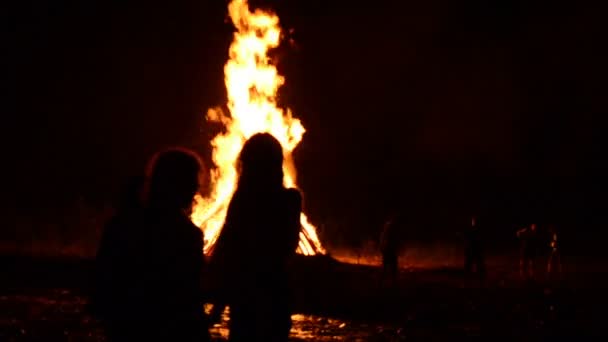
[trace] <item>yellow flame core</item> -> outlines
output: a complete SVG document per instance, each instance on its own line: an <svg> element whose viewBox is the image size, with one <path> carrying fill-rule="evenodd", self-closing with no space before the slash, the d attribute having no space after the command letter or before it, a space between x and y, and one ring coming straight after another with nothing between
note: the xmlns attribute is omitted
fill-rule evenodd
<svg viewBox="0 0 608 342"><path fill-rule="evenodd" d="M208 198L197 196L192 215L193 222L205 232L205 253L209 254L219 235L225 218L228 205L236 186L238 176L235 163L246 140L256 133L266 132L272 134L282 145L285 158L284 167L284 186L289 187L296 187L296 173L292 157L292 152L302 139L305 130L300 121L293 117L290 110L285 111L277 106L276 97L278 89L285 81L267 56L268 50L279 46L281 32L278 16L259 10L251 12L246 0L232 0L228 6L229 14L236 29L229 53L229 59L224 69L230 115L217 108L208 110L207 119L222 124L225 128L225 132L217 135L211 143L213 149L212 156L216 168L212 170L210 179L212 191ZM302 212L300 239L298 253L312 255L325 252L318 238L315 228Z"/></svg>

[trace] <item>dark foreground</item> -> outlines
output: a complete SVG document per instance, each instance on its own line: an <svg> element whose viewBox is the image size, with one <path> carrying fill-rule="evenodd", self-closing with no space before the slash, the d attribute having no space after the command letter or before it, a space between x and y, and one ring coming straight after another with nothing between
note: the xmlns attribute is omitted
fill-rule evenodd
<svg viewBox="0 0 608 342"><path fill-rule="evenodd" d="M378 267L344 264L323 257L301 259L294 266L296 309L292 334L293 340L328 341L340 340L353 341L391 341L502 340L533 341L571 338L577 340L599 340L607 337L605 319L608 302L605 293L608 277L592 265L587 264L583 267L566 266L568 271L561 280L543 280L536 283L525 283L519 280L511 266L493 266L487 282L481 283L475 279L467 279L459 270L446 268L401 270L398 287L393 290L380 288ZM2 258L0 293L0 341L104 341L103 332L87 312L86 288L90 262L74 260L40 260L20 258ZM212 328L213 336L220 341L227 335L225 318L222 323Z"/></svg>

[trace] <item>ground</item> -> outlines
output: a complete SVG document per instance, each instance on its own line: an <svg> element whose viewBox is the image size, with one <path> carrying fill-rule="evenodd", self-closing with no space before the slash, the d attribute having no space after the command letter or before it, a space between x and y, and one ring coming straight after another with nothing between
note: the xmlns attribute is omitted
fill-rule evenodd
<svg viewBox="0 0 608 342"><path fill-rule="evenodd" d="M604 294L608 280L601 268L588 263L570 263L562 279L554 280L541 279L535 282L525 282L520 280L512 264L491 264L488 280L481 282L476 277L467 277L456 267L410 268L401 269L397 286L391 289L382 286L380 280L380 268L376 266L348 264L322 257L301 259L293 265L296 312L293 317L292 339L316 341L388 341L503 340L533 341L561 338L575 338L579 340L593 340L608 336L603 326L605 308L608 303ZM86 287L90 261L70 259L59 260L6 257L1 259L3 274L0 289L0 341L104 341L103 333L98 324L87 312ZM223 340L227 333L225 319L211 330L215 339Z"/></svg>

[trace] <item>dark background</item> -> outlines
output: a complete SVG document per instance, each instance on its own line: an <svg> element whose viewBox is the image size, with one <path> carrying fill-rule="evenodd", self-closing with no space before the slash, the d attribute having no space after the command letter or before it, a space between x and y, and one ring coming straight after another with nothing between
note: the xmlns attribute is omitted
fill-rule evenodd
<svg viewBox="0 0 608 342"><path fill-rule="evenodd" d="M449 238L468 221L469 214L477 212L497 239L512 239L514 230L529 222L555 223L570 241L603 243L607 216L606 99L605 11L592 2L447 0L374 2L303 0L251 1L278 12L288 43L273 54L287 80L279 99L301 119L308 132L295 154L307 210L314 223L325 223L322 233L327 244L355 244L378 235L379 226L390 210L400 210L406 216L408 237L429 241ZM205 122L206 109L226 102L222 73L233 29L226 17L226 1L189 0L160 3L141 1L21 1L2 10L7 25L3 42L2 159L2 214L6 219L0 230L4 246L63 238L62 246L94 241L99 231L83 224L92 220L98 228L126 177L138 172L154 151L175 144L194 148L208 159L210 139L218 129Z"/></svg>

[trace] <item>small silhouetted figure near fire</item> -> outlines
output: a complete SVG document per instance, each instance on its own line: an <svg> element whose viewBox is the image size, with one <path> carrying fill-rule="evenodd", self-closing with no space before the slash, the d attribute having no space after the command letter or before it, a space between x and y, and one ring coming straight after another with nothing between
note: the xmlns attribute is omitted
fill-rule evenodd
<svg viewBox="0 0 608 342"><path fill-rule="evenodd" d="M485 277L486 270L484 253L483 248L483 233L479 224L478 216L472 216L470 226L468 226L464 233L465 241L465 261L464 265L466 273L471 274L475 270L480 277Z"/></svg>
<svg viewBox="0 0 608 342"><path fill-rule="evenodd" d="M525 279L530 280L534 279L536 268L536 262L541 252L541 247L539 242L540 238L539 233L537 229L537 225L533 223L517 232L517 236L520 240L521 247L520 252L520 275Z"/></svg>
<svg viewBox="0 0 608 342"><path fill-rule="evenodd" d="M382 255L382 265L383 269L382 276L382 282L387 284L392 287L396 285L399 265L398 263L399 249L398 226L397 228L398 220L398 215L393 214L384 224L380 238L380 251Z"/></svg>
<svg viewBox="0 0 608 342"><path fill-rule="evenodd" d="M263 133L254 135L245 143L239 158L240 173L237 188L230 202L225 223L212 255L212 267L221 278L220 283L224 294L220 306L227 304L230 308L229 341L287 341L291 326L290 287L288 283L288 273L289 261L295 254L299 240L301 203L301 195L296 189L285 189L283 182L283 156L281 144L271 134Z"/></svg>
<svg viewBox="0 0 608 342"><path fill-rule="evenodd" d="M557 230L554 225L550 225L548 229L549 239L549 256L547 266L547 272L548 276L553 278L557 276L558 277L562 274L561 252L560 247L558 243L558 237Z"/></svg>
<svg viewBox="0 0 608 342"><path fill-rule="evenodd" d="M201 287L201 274L204 264L202 231L190 222L188 213L192 205L193 197L198 190L202 165L199 158L192 152L184 149L170 149L157 154L151 161L146 172L142 205L130 211L119 214L109 222L97 257L98 303L97 307L103 322L108 339L112 341L208 341L209 337L203 309L203 297Z"/></svg>

